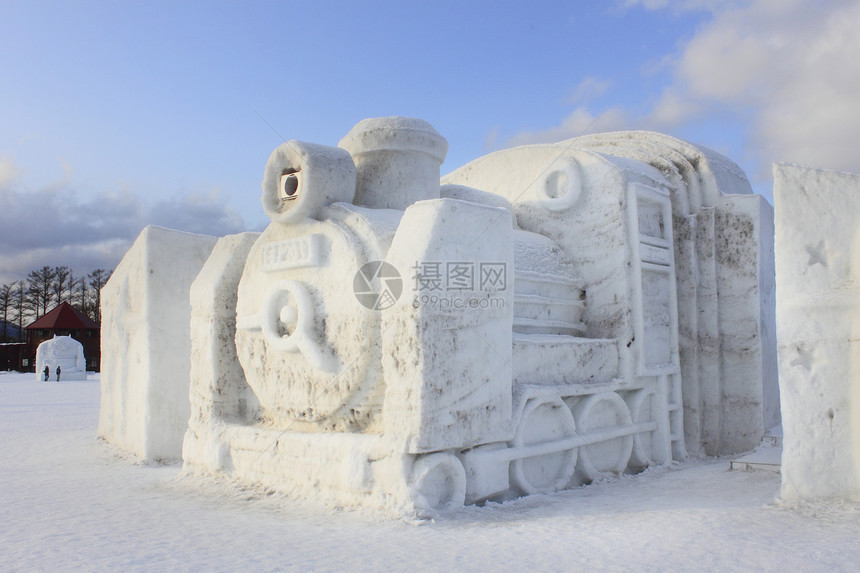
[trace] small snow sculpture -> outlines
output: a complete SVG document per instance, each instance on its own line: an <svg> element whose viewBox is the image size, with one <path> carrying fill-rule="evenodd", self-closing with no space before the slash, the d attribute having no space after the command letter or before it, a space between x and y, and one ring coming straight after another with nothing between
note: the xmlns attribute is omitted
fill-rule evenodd
<svg viewBox="0 0 860 573"><path fill-rule="evenodd" d="M59 367L60 376L59 380L66 381L87 379L86 363L82 344L70 336L55 336L54 338L44 341L37 347L36 356L36 370L37 380L44 381L45 377L44 371L47 365L49 372L47 380L58 381L57 372Z"/></svg>
<svg viewBox="0 0 860 573"><path fill-rule="evenodd" d="M773 357L769 307L761 296L773 284L767 255L770 215L766 204L751 193L744 175L726 159L659 134L629 133L503 151L476 160L439 181L448 142L425 121L398 117L363 120L334 147L290 141L274 150L264 170L262 204L272 223L261 233L219 238L190 287L190 416L181 451L187 470L217 473L339 503L437 511L483 500L553 491L684 457L687 452L726 453L756 446L776 409L768 367ZM172 303L189 305L183 290Z"/></svg>

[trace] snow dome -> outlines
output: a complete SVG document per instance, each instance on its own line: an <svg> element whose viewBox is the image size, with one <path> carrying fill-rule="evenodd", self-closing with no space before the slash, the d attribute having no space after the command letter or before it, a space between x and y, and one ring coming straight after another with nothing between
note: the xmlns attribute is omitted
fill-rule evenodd
<svg viewBox="0 0 860 573"><path fill-rule="evenodd" d="M36 356L36 375L38 380L45 380L44 371L47 366L49 373L48 381L57 381L57 368L60 368L59 380L87 380L87 375L83 347L81 343L70 336L55 336L54 338L44 341L37 347Z"/></svg>

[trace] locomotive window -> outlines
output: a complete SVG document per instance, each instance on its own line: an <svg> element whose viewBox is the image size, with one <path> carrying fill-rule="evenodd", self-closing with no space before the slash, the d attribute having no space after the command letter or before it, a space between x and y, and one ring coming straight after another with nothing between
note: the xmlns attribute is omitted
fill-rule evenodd
<svg viewBox="0 0 860 573"><path fill-rule="evenodd" d="M568 175L562 170L552 171L547 177L545 185L547 196L552 199L558 199L564 197L569 192L570 184Z"/></svg>

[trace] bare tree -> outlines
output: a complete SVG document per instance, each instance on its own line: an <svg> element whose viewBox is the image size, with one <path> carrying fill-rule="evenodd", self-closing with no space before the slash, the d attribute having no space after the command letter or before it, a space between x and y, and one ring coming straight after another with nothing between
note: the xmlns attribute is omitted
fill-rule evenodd
<svg viewBox="0 0 860 573"><path fill-rule="evenodd" d="M75 289L79 282L83 279L75 278L73 271L69 269L69 274L67 282L67 295L65 300L74 306L74 301Z"/></svg>
<svg viewBox="0 0 860 573"><path fill-rule="evenodd" d="M26 302L26 291L25 284L22 280L12 284L15 285L13 293L13 298L17 310L16 315L18 326L18 340L21 341L23 334L23 324Z"/></svg>
<svg viewBox="0 0 860 573"><path fill-rule="evenodd" d="M7 325L8 313L10 306L14 303L13 298L14 283L10 283L8 284L3 284L0 288L0 311L2 311L3 325L2 337L0 340L4 341L7 339L8 333Z"/></svg>
<svg viewBox="0 0 860 573"><path fill-rule="evenodd" d="M45 266L40 269L35 271L31 271L28 275L28 279L27 298L37 318L46 313L54 298L54 293L53 286L56 275L55 269Z"/></svg>
<svg viewBox="0 0 860 573"><path fill-rule="evenodd" d="M89 300L89 296L90 292L88 282L86 277L83 277L77 280L77 304L73 303L80 311L88 316L91 316Z"/></svg>
<svg viewBox="0 0 860 573"><path fill-rule="evenodd" d="M101 319L101 306L100 290L105 286L113 271L97 269L82 277L75 277L74 272L67 266L45 267L28 273L27 281L18 281L0 287L0 314L6 322L14 312L14 318L18 322L19 332L30 316L34 320L42 316L56 304L65 301L99 323ZM3 337L7 336L7 330L4 326Z"/></svg>
<svg viewBox="0 0 860 573"><path fill-rule="evenodd" d="M101 323L101 309L100 302L101 290L109 279L113 271L106 271L103 269L96 269L90 273L89 277L91 286L94 292L93 296L94 300L94 321Z"/></svg>
<svg viewBox="0 0 860 573"><path fill-rule="evenodd" d="M71 272L68 266L59 266L54 268L54 280L52 286L53 295L58 305L64 300L64 295L67 289L67 285Z"/></svg>

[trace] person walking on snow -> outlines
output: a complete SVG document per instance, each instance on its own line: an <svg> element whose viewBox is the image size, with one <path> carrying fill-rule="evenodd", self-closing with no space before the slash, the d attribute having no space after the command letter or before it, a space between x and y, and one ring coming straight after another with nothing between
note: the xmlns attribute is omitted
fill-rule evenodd
<svg viewBox="0 0 860 573"><path fill-rule="evenodd" d="M58 365L56 369L56 374L58 383L60 381L61 369L62 368Z"/></svg>
<svg viewBox="0 0 860 573"><path fill-rule="evenodd" d="M49 365L46 365L43 372L44 372L44 381L48 381L50 372L50 368Z"/></svg>

